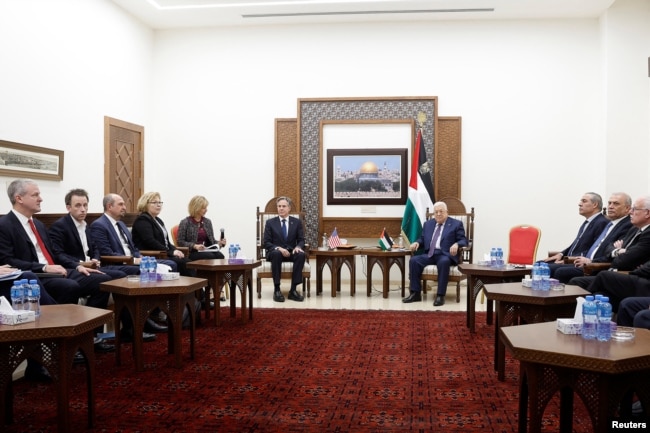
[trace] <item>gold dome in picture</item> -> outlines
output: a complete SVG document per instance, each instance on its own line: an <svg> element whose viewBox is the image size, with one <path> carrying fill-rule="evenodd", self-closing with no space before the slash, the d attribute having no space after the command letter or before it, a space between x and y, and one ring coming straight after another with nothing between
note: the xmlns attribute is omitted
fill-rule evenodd
<svg viewBox="0 0 650 433"><path fill-rule="evenodd" d="M363 164L360 169L360 173L369 174L377 174L378 172L378 167L372 162L368 161Z"/></svg>

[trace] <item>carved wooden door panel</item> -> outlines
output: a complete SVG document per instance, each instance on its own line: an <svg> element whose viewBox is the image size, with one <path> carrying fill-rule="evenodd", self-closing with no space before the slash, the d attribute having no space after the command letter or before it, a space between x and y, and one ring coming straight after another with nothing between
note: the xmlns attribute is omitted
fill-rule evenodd
<svg viewBox="0 0 650 433"><path fill-rule="evenodd" d="M110 118L105 116L105 167L104 186L105 194L112 193L119 194L125 201L127 208L127 212L136 212L137 201L143 193L144 175L143 143L144 139L144 127Z"/></svg>

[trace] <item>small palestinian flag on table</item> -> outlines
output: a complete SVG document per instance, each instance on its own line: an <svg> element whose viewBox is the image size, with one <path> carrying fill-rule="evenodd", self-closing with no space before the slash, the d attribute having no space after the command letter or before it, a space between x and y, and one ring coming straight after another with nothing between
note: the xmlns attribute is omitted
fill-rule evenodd
<svg viewBox="0 0 650 433"><path fill-rule="evenodd" d="M392 250L393 241L386 231L386 229L384 228L379 238L379 245L383 251Z"/></svg>

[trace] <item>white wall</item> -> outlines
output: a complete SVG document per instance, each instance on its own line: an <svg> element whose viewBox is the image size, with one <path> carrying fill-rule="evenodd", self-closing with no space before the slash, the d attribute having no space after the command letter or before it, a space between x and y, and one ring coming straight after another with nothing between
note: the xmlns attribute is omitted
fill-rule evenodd
<svg viewBox="0 0 650 433"><path fill-rule="evenodd" d="M476 250L478 254L496 245L507 246L507 228L518 223L535 224L543 229L540 251L568 246L580 223L576 202L584 192L594 190L606 197L614 190L625 190L635 196L649 192L648 165L650 102L647 70L650 12L645 0L619 0L601 20L471 21L227 28L150 32L105 0L59 0L11 0L0 3L0 47L4 65L0 70L0 139L67 150L64 182L40 182L45 195L44 212L62 211L62 196L71 187L84 186L91 192L93 211L100 211L104 114L145 126L146 154L145 189L160 191L166 204L162 216L169 226L183 218L190 196L203 193L211 202L208 216L249 254L254 253L254 211L273 195L274 118L297 117L297 99L314 97L439 96L439 116L463 116L462 200L476 209ZM629 153L642 156L622 166Z"/></svg>

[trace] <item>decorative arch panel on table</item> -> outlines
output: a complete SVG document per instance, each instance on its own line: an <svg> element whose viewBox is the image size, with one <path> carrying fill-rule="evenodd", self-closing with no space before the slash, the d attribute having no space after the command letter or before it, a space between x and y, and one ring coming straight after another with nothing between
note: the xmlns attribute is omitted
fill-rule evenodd
<svg viewBox="0 0 650 433"><path fill-rule="evenodd" d="M294 199L297 208L307 213L306 237L310 244L317 246L322 227L337 227L338 232L349 238L376 238L384 227L394 236L400 232L401 217L322 217L323 195L320 176L322 152L322 123L369 122L379 123L416 118L420 112L426 114L426 120L423 124L423 137L428 161L433 161L433 178L435 198L441 198L446 196L461 197L461 117L437 117L437 97L392 97L387 98L338 98L298 99L298 119L276 119L275 132L275 195L288 195ZM410 145L409 162L412 155L415 141ZM295 167L295 170L286 170L286 167Z"/></svg>

